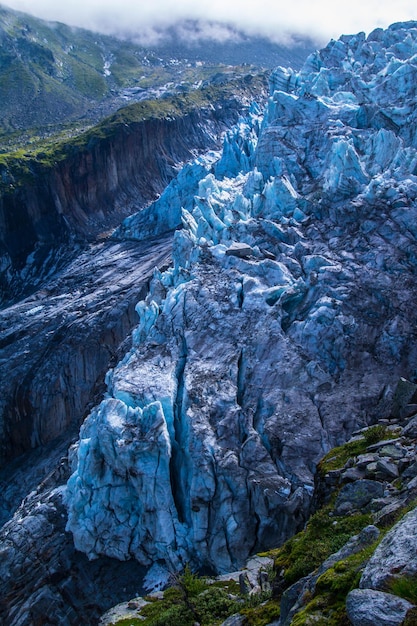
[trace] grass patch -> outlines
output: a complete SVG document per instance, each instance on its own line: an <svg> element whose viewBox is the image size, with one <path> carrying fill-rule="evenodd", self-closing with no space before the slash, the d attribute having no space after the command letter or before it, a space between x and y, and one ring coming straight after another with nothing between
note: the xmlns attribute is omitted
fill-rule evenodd
<svg viewBox="0 0 417 626"><path fill-rule="evenodd" d="M217 581L213 582L195 574L187 567L181 576L174 576L174 584L164 592L163 598L151 602L140 609L137 618L124 618L114 623L118 626L134 626L139 623L145 626L192 626L196 621L202 626L218 626L228 617L237 613L244 615L246 626L264 626L279 617L279 605L277 601L272 599L270 591L261 592L248 596L242 596L239 592L239 585L234 581Z"/></svg>
<svg viewBox="0 0 417 626"><path fill-rule="evenodd" d="M275 600L269 600L256 607L242 608L240 612L245 618L245 626L265 626L271 622L278 619L280 616L280 604Z"/></svg>
<svg viewBox="0 0 417 626"><path fill-rule="evenodd" d="M412 603L417 605L417 575L413 576L405 576L397 577L392 580L389 585L389 591L395 595L399 596L407 600Z"/></svg>
<svg viewBox="0 0 417 626"><path fill-rule="evenodd" d="M346 443L340 446L334 448L318 463L318 470L323 477L327 472L334 470L341 469L350 458L357 456L366 452L368 446L393 437L393 432L382 425L375 425L365 431L360 439Z"/></svg>
<svg viewBox="0 0 417 626"><path fill-rule="evenodd" d="M358 586L363 568L375 549L376 543L368 546L358 553L338 562L321 575L318 579L313 597L300 612L295 615L292 621L292 626L306 626L310 624L325 624L329 626L348 626L350 623L347 617L345 605L347 593Z"/></svg>
<svg viewBox="0 0 417 626"><path fill-rule="evenodd" d="M338 550L349 540L351 536L358 533L366 526L371 523L371 515L359 513L350 516L336 519L329 515L333 507L329 504L318 511L311 517L305 529L289 540L279 549L269 554L275 558L275 566L278 571L284 569L285 582L290 585L313 571L329 556Z"/></svg>
<svg viewBox="0 0 417 626"><path fill-rule="evenodd" d="M133 620L129 618L120 620L115 623L119 626L127 626L139 623L145 626L192 626L196 621L203 626L215 626L223 621L230 615L238 611L241 606L230 594L228 582L212 585L205 579L193 573L187 566L182 575L175 577L175 584L166 590L162 599L146 604L140 611L140 618Z"/></svg>

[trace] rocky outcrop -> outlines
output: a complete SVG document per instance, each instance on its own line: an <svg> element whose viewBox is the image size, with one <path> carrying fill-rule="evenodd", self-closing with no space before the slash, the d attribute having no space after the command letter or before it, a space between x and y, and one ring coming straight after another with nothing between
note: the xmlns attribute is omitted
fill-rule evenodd
<svg viewBox="0 0 417 626"><path fill-rule="evenodd" d="M405 577L414 577L417 573L417 561L414 542L410 540L416 533L417 510L413 509L384 537L366 567L361 578L360 584L361 588L384 589L396 578Z"/></svg>
<svg viewBox="0 0 417 626"><path fill-rule="evenodd" d="M242 122L235 137L231 136L221 162L199 181L195 198L182 208L183 229L175 233L172 269L155 276L147 299L138 305L140 324L133 335L133 348L107 378L108 396L83 423L73 474L68 484L68 527L78 548L93 558L104 553L122 559L134 558L147 565L163 560L170 568L181 568L186 561L221 572L237 568L251 552L282 542L304 525L310 511L317 463L332 446L342 443L357 429L389 416L399 376L413 378L417 366L415 291L417 164L413 113L401 115L415 96L415 85L399 79L392 55L400 55L399 65L412 67L417 46L417 30L413 24L396 26L379 35L343 37L309 59L300 73L279 69L273 74L272 93L255 150L256 124ZM385 485L396 479L394 454L370 464L354 487L346 487L338 504L341 514L347 507L366 508L385 496ZM362 102L364 98L396 123L383 126L363 116ZM177 207L179 194L171 194ZM163 204L169 206L169 189ZM372 483L372 469L379 484ZM130 236L135 236L132 217Z"/></svg>
<svg viewBox="0 0 417 626"><path fill-rule="evenodd" d="M17 159L15 169L1 166L0 227L0 240L1 296L7 300L19 293L25 278L21 271L29 264L33 273L39 273L47 255L72 239L91 240L117 226L124 217L155 199L178 171L180 165L194 157L196 153L219 147L225 130L235 123L254 98L265 99L266 77L249 75L241 80L217 88L209 87L198 92L198 96L180 96L172 99L171 113L168 99L161 102L162 114L158 108L158 101L146 107L140 103L107 119L97 127L63 147L53 148L46 166L44 154L22 165Z"/></svg>
<svg viewBox="0 0 417 626"><path fill-rule="evenodd" d="M140 583L144 575L144 568L134 562L124 563L105 558L90 563L86 557L75 550L71 537L65 530L65 508L63 504L63 488L48 485L32 491L19 508L15 517L0 530L0 584L1 588L0 611L0 623L10 626L32 626L36 624L59 624L65 626L80 624L97 624L100 615L116 603L134 596L143 591ZM66 463L64 459L60 478L55 476L55 484L65 479Z"/></svg>

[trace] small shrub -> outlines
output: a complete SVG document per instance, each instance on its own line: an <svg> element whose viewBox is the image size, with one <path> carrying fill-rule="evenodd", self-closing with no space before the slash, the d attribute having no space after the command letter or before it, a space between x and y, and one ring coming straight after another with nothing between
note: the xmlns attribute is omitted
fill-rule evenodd
<svg viewBox="0 0 417 626"><path fill-rule="evenodd" d="M375 425L364 432L363 434L365 441L367 447L385 439L392 438L392 432L388 430L384 425Z"/></svg>

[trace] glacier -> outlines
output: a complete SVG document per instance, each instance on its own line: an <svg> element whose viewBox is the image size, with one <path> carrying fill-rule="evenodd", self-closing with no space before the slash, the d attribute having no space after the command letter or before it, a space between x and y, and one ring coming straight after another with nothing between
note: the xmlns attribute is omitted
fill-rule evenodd
<svg viewBox="0 0 417 626"><path fill-rule="evenodd" d="M303 526L313 504L316 464L331 447L343 443L356 429L390 415L392 395L399 377L417 380L416 321L417 201L417 22L407 22L369 33L344 36L309 56L300 72L280 67L272 72L270 97L265 112L254 106L249 116L226 134L222 154L211 153L187 165L153 205L126 220L113 236L136 240L175 228L172 266L165 272L155 269L147 297L136 306L139 319L130 351L107 376L106 396L86 419L71 453L72 473L66 488L68 523L76 548L92 559L102 554L178 571L186 564L219 574L238 568L251 553L278 545Z"/></svg>

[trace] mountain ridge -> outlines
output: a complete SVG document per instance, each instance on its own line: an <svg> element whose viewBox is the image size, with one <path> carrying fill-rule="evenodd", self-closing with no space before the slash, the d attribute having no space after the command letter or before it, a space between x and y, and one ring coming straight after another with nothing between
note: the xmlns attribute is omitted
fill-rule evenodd
<svg viewBox="0 0 417 626"><path fill-rule="evenodd" d="M40 20L30 15L10 10L0 4L0 97L3 103L0 126L4 141L19 131L32 129L32 134L56 132L59 125L66 124L70 127L79 124L90 125L128 102L153 97L159 93L191 88L221 72L225 75L246 72L245 65L270 68L281 61L292 59L297 66L313 48L313 43L302 40L287 47L271 43L264 39L246 39L245 46L219 42L212 46L208 43L190 48L179 42L162 47L142 46L131 41L57 23ZM175 32L175 26L164 30L164 38ZM258 49L258 58L252 58ZM193 58L187 59L187 50Z"/></svg>

